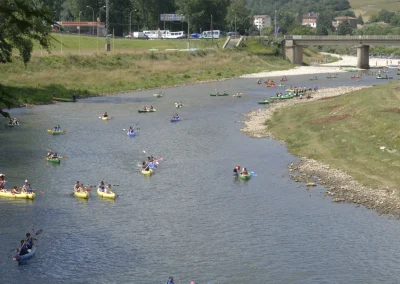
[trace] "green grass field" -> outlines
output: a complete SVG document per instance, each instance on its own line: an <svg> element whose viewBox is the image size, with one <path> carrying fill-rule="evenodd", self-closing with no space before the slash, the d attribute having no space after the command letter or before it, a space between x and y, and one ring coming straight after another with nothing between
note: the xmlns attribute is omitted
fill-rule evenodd
<svg viewBox="0 0 400 284"><path fill-rule="evenodd" d="M398 188L400 184L400 177L398 173L400 169L400 126L398 122L400 118L400 83L393 83L388 85L374 87L366 90L362 90L338 97L301 104L279 110L267 123L271 132L279 139L286 141L290 152L301 157L307 157L315 159L347 172L364 185L381 187ZM383 145L386 150L380 150Z"/></svg>
<svg viewBox="0 0 400 284"><path fill-rule="evenodd" d="M52 41L51 54L56 55L61 55L61 42L62 44L62 50L63 54L79 54L86 55L105 51L106 38L102 37L81 36L65 34L51 33ZM147 52L151 49L156 49L159 51L165 51L169 49L186 49L188 45L188 40L183 39L179 40L144 40L132 39L119 38L115 39L111 39L110 41L112 53L140 53ZM212 41L207 39L200 39L190 40L190 48L197 48L222 47L225 40L225 38ZM47 51L41 49L39 45L35 45L33 55L35 56L48 55Z"/></svg>
<svg viewBox="0 0 400 284"><path fill-rule="evenodd" d="M400 10L399 1L397 0L385 0L387 1L379 0L349 0L350 4L356 15L357 17L360 13L363 17L364 21L367 21L371 15L376 14L382 9L385 9L389 11L396 11Z"/></svg>

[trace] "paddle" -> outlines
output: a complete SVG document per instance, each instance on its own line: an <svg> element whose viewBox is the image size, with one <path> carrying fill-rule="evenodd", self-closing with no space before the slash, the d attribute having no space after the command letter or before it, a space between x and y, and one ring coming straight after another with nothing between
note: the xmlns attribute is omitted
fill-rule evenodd
<svg viewBox="0 0 400 284"><path fill-rule="evenodd" d="M114 119L114 117L108 117L108 120ZM99 117L97 118L102 119L104 117Z"/></svg>
<svg viewBox="0 0 400 284"><path fill-rule="evenodd" d="M162 161L164 159L162 157L154 160L158 160ZM148 155L146 151L144 150L142 150L144 154Z"/></svg>

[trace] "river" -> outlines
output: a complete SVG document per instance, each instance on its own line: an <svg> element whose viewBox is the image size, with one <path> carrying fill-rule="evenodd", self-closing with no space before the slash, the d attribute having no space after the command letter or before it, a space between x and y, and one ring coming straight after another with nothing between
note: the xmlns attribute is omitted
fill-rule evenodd
<svg viewBox="0 0 400 284"><path fill-rule="evenodd" d="M399 283L398 241L400 233L400 222L350 204L337 204L323 196L323 188L317 187L309 191L288 178L287 164L297 160L277 141L265 139L252 139L240 132L244 112L261 107L256 102L277 91L256 84L254 79L237 79L220 82L165 89L166 97L157 99L151 91L131 92L112 96L83 99L74 104L66 103L14 109L10 112L21 120L21 126L13 128L0 128L0 172L7 174L8 186L21 185L26 178L36 189L44 190L34 201L0 199L0 283L165 283L170 275L182 284L192 282L201 283ZM88 185L98 184L101 179L112 184L119 196L115 201L100 199L93 191L88 201L69 196L76 180ZM21 239L30 230L44 229L37 238L37 254L28 264L19 266L11 260ZM360 81L350 80L351 73L340 73L338 79L322 79L317 82L320 87L381 84L388 81L365 77ZM143 151L163 159L153 176L145 177L138 170L138 164L146 158ZM248 181L234 180L231 169L239 163L259 175ZM208 96L216 86L220 90L243 91L243 98ZM50 149L68 157L58 165L48 163L43 158ZM312 86L316 83L307 80L308 76L290 76L288 84ZM68 131L65 135L50 136L46 130L57 124ZM122 129L138 124L140 128L136 137L128 137ZM153 104L158 112L147 114L136 113L145 104ZM175 124L168 121L176 111L183 120ZM174 101L181 101L189 106L178 110L174 109ZM105 110L113 119L104 122L98 118Z"/></svg>

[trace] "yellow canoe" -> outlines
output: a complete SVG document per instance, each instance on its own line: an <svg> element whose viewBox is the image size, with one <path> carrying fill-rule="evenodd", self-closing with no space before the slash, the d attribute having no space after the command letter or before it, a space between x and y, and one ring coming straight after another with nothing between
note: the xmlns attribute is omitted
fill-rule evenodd
<svg viewBox="0 0 400 284"><path fill-rule="evenodd" d="M146 175L150 175L154 172L153 171L152 169L149 169L149 171L144 170L143 168L141 171L142 174Z"/></svg>
<svg viewBox="0 0 400 284"><path fill-rule="evenodd" d="M47 130L47 132L51 133L53 135L65 134L66 132L66 130L57 131L51 130Z"/></svg>
<svg viewBox="0 0 400 284"><path fill-rule="evenodd" d="M109 120L109 117L104 117L103 115L102 120Z"/></svg>
<svg viewBox="0 0 400 284"><path fill-rule="evenodd" d="M101 191L100 188L97 188L97 194L102 197L104 198L115 199L116 197L116 196L115 192L106 193Z"/></svg>
<svg viewBox="0 0 400 284"><path fill-rule="evenodd" d="M29 199L35 199L35 193L26 193L12 194L11 191L3 192L5 191L0 191L0 197L14 198Z"/></svg>
<svg viewBox="0 0 400 284"><path fill-rule="evenodd" d="M85 191L77 192L75 190L74 195L75 197L79 198L88 199L89 197L89 192Z"/></svg>

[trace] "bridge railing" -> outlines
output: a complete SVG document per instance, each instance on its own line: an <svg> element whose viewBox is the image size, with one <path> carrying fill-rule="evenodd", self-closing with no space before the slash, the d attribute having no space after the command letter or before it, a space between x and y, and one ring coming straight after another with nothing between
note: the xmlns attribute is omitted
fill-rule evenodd
<svg viewBox="0 0 400 284"><path fill-rule="evenodd" d="M386 35L388 36L380 35L371 35L341 36L319 36L299 35L285 35L284 38L286 40L400 40L400 36L396 35Z"/></svg>

